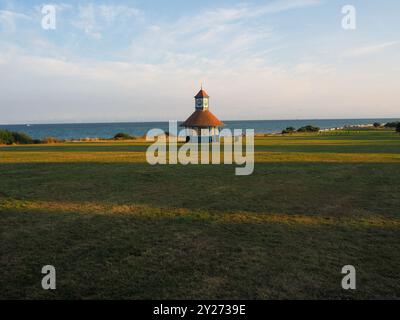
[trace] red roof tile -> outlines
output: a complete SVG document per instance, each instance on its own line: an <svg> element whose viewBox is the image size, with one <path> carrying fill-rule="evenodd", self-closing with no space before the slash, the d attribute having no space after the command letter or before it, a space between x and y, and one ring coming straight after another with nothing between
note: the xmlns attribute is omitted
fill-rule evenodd
<svg viewBox="0 0 400 320"><path fill-rule="evenodd" d="M222 122L208 110L196 110L185 122L180 125L180 126L185 127L211 127L222 126L225 124Z"/></svg>

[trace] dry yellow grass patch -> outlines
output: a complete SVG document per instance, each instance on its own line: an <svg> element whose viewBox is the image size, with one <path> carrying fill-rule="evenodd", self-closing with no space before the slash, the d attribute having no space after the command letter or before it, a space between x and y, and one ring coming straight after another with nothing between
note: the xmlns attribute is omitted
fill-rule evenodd
<svg viewBox="0 0 400 320"><path fill-rule="evenodd" d="M256 162L309 162L350 163L396 163L400 162L400 154L384 153L312 153L290 152L255 152L255 158Z"/></svg>
<svg viewBox="0 0 400 320"><path fill-rule="evenodd" d="M2 151L0 155L0 163L66 163L85 162L108 163L146 163L146 157L145 152L52 152L30 151L17 151L7 152ZM400 154L388 153L320 153L282 152L255 152L255 161L260 163L271 162L309 162L352 163L360 162L365 163L400 163ZM223 161L223 155L220 160Z"/></svg>
<svg viewBox="0 0 400 320"><path fill-rule="evenodd" d="M12 210L16 208L30 210L47 213L52 212L55 214L62 213L94 214L103 215L125 214L148 218L176 218L183 217L225 223L223 222L246 223L278 223L299 225L318 226L324 225L329 226L351 225L361 227L400 227L400 218L394 218L386 217L379 215L372 215L353 217L344 216L340 217L307 214L301 215L297 214L275 213L259 212L255 213L251 212L227 212L192 210L184 208L165 208L146 205L130 204L110 204L98 202L73 202L51 201L18 201L6 200L0 202L0 209L5 209Z"/></svg>

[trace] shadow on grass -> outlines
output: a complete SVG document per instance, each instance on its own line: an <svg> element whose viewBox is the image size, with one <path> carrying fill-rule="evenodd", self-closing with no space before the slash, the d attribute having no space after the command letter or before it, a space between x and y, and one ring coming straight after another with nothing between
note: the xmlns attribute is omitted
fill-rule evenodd
<svg viewBox="0 0 400 320"><path fill-rule="evenodd" d="M0 298L199 298L246 298L250 299L307 298L398 298L400 237L398 208L400 165L387 163L257 163L255 174L243 177L234 176L233 166L154 166L138 163L61 162L51 163L0 164L0 264L3 271L0 277ZM358 290L354 292L345 292L340 289L341 267L350 263L357 267ZM53 292L40 289L41 266L52 263L57 269L57 290Z"/></svg>
<svg viewBox="0 0 400 320"><path fill-rule="evenodd" d="M284 212L290 214L345 216L376 214L398 217L398 200L400 196L400 186L397 181L400 176L400 168L399 164L378 163L257 163L254 174L249 176L234 176L234 166L225 165L153 166L137 163L50 163L0 164L0 197L13 199L58 202L97 202L113 204L135 204L171 208L179 208L226 212Z"/></svg>
<svg viewBox="0 0 400 320"><path fill-rule="evenodd" d="M398 298L399 277L398 272L400 245L398 229L349 225L316 225L300 223L283 223L271 221L225 219L171 211L165 214L158 208L149 207L139 208L134 212L117 213L76 211L70 212L39 207L35 209L24 206L17 208L2 208L0 216L2 240L0 244L1 255L0 266L3 271L0 277L0 298L37 298L41 299L50 298L79 299L83 298L134 299L236 299L325 298ZM348 263L357 266L358 291L343 291L340 286L341 280L340 268ZM53 264L57 271L57 291L43 291L40 286L42 265Z"/></svg>

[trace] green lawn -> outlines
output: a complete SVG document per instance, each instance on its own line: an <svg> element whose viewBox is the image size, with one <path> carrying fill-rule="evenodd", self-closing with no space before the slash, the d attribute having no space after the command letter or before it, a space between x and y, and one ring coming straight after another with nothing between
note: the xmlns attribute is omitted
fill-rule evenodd
<svg viewBox="0 0 400 320"><path fill-rule="evenodd" d="M0 146L0 299L44 298L183 299L220 299L232 298L267 299L296 298L329 299L400 298L400 136L386 129L256 138L256 168L251 176L234 176L235 165L179 165L149 166L145 160L146 143L139 141L127 142L70 143L52 145ZM55 265L57 272L57 291L44 291L41 287L41 267L48 264ZM357 268L357 291L341 290L341 268L349 263Z"/></svg>

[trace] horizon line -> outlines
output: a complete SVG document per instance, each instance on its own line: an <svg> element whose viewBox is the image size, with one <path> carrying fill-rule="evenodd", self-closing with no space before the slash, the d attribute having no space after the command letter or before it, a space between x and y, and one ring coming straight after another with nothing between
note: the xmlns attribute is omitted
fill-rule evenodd
<svg viewBox="0 0 400 320"><path fill-rule="evenodd" d="M121 123L119 124L136 123L167 123L170 121L185 122L182 120L162 120L152 121L146 120L144 121L126 121L90 122L53 122L47 123L45 122L41 123L37 122L29 123L1 123L0 126L11 126L44 125L57 125L80 124L116 124ZM378 120L376 119L385 120L389 120L400 119L400 115L399 117L377 117L355 118L308 118L286 119L259 119L231 120L233 119L227 120L221 120L227 122L245 122L268 121L309 121L332 120Z"/></svg>

